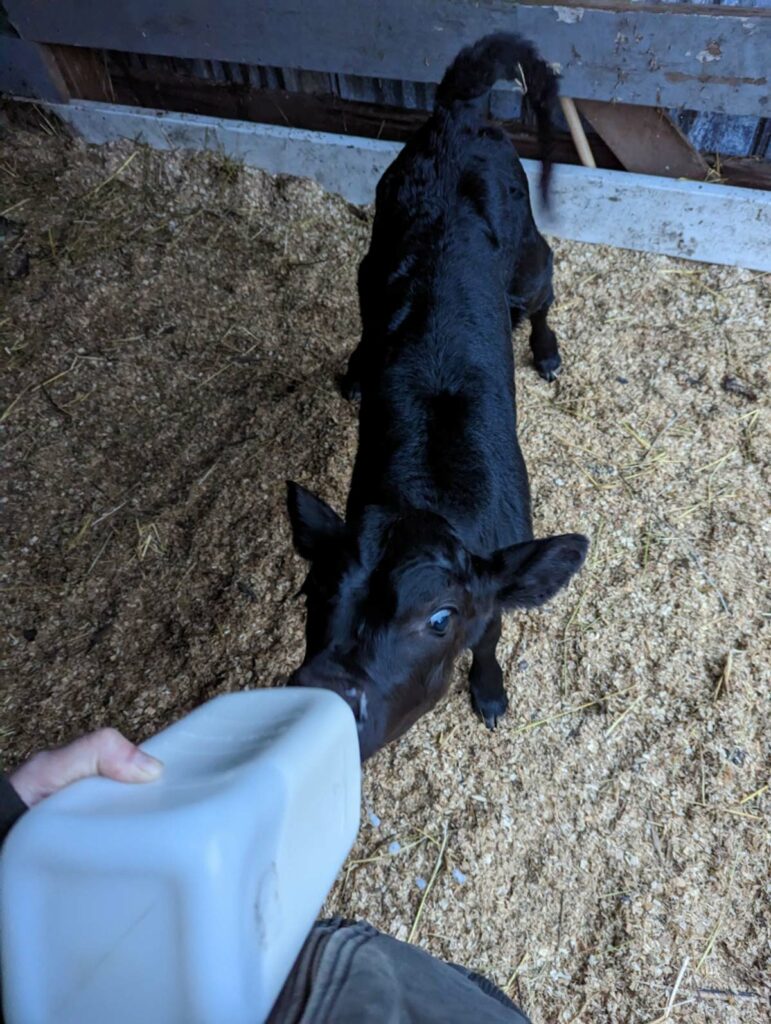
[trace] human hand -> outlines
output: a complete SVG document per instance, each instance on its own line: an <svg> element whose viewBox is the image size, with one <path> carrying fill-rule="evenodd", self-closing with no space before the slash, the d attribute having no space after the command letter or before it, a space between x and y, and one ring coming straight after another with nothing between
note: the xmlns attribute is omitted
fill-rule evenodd
<svg viewBox="0 0 771 1024"><path fill-rule="evenodd" d="M66 746L36 754L18 768L8 779L26 805L31 806L77 780L92 776L100 776L128 783L141 783L156 780L163 770L163 763L142 751L115 729L104 728L80 738Z"/></svg>

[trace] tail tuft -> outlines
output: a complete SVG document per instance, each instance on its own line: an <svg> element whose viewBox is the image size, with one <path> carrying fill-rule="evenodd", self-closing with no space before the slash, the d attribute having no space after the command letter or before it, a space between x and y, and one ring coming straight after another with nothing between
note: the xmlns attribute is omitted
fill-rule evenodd
<svg viewBox="0 0 771 1024"><path fill-rule="evenodd" d="M547 203L552 164L553 142L552 116L558 96L558 76L540 56L532 44L521 36L511 33L496 33L484 37L461 51L448 68L437 90L435 107L451 110L454 104L470 103L486 95L498 80L522 81L526 98L536 118L542 165L540 188L543 199Z"/></svg>

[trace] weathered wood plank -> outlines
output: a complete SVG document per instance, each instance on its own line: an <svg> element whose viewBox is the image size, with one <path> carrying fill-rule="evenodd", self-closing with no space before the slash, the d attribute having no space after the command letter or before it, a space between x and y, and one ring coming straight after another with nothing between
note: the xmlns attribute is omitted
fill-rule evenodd
<svg viewBox="0 0 771 1024"><path fill-rule="evenodd" d="M116 100L102 55L97 51L68 46L53 45L45 47L52 61L58 69L72 98L84 98L108 102Z"/></svg>
<svg viewBox="0 0 771 1024"><path fill-rule="evenodd" d="M565 95L578 98L757 115L770 111L771 10L722 6L652 5L595 0L557 5L538 0L515 4L507 0L388 0L388 4L359 0L304 0L303 4L274 0L141 0L3 0L11 19L23 37L35 41L183 57L194 57L422 82L436 82L460 46L494 30L517 30L537 42L545 57L561 67Z"/></svg>
<svg viewBox="0 0 771 1024"><path fill-rule="evenodd" d="M560 165L555 168L551 213L536 209L536 218L545 232L571 239L671 255L689 259L771 271L771 193L606 170ZM359 204L372 201L378 178L402 147L397 143L181 114L174 114L79 101L49 107L88 141L98 143L130 138L160 149L201 149L222 152L269 172L311 177L327 189ZM538 179L539 165L532 161L522 161L532 184Z"/></svg>
<svg viewBox="0 0 771 1024"><path fill-rule="evenodd" d="M69 94L64 81L58 69L44 47L10 35L0 34L0 93L23 97L28 97L57 102L66 100Z"/></svg>
<svg viewBox="0 0 771 1024"><path fill-rule="evenodd" d="M707 162L671 120L665 112L657 108L599 102L590 100L579 100L576 107L614 153L626 170L675 178L681 177L705 180L709 170Z"/></svg>
<svg viewBox="0 0 771 1024"><path fill-rule="evenodd" d="M729 157L722 159L712 158L709 162L717 178L732 185L747 188L762 189L771 193L771 162L758 157Z"/></svg>

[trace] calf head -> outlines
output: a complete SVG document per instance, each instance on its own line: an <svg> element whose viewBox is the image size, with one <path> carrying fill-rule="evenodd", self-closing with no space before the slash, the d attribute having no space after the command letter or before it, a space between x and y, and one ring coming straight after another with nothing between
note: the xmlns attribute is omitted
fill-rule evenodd
<svg viewBox="0 0 771 1024"><path fill-rule="evenodd" d="M467 550L443 516L417 509L396 513L378 506L367 509L354 533L329 505L300 486L289 483L288 504L295 548L311 565L302 589L307 605L305 660L288 684L333 689L350 704L357 722L362 760L404 733L419 717L433 707L446 690L455 658L478 641L493 616L506 609L538 607L555 595L581 566L587 550L587 539L576 533L525 542L481 556Z"/></svg>

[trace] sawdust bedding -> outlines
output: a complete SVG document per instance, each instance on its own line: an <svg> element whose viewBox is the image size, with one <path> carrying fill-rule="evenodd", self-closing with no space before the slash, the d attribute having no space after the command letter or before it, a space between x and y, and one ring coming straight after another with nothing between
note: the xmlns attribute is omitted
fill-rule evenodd
<svg viewBox="0 0 771 1024"><path fill-rule="evenodd" d="M593 539L589 564L570 589L542 611L508 618L500 648L512 707L492 735L470 713L461 662L450 699L366 767L361 835L325 909L359 918L492 976L538 1021L646 1022L659 1018L749 1024L769 1020L768 649L768 393L769 277L556 240L556 328L562 341L565 372L556 386L541 382L529 365L525 333L515 337L522 444L532 477L537 533L583 530ZM284 480L293 477L342 508L355 446L355 409L338 397L333 380L358 338L355 267L366 247L372 217L306 181L271 178L217 158L156 154L125 145L99 150L72 143L44 123L42 133L5 128L0 141L3 381L6 668L0 719L3 764L107 722L140 739L217 692L280 683L302 655L301 563L292 550L284 508Z"/></svg>

